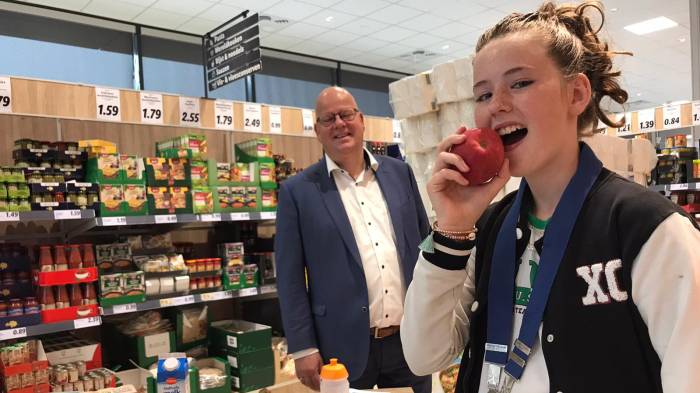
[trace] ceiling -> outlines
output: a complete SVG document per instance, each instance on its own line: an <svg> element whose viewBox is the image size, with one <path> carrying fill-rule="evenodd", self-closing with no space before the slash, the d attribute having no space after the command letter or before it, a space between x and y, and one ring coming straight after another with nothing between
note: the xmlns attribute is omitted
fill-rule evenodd
<svg viewBox="0 0 700 393"><path fill-rule="evenodd" d="M261 22L261 42L263 46L407 73L426 71L435 65L473 53L475 42L482 31L512 11L532 11L542 0L257 0L253 1L239 0L29 0L25 2L202 35L247 9L270 16L272 20ZM631 51L635 56L619 56L615 63L623 70L623 85L630 93L630 110L660 105L665 102L692 99L691 72L691 55L688 0L603 0L607 13L605 33L611 40L613 49ZM638 37L622 28L626 25L663 15L677 22L678 27ZM413 55L417 51L423 51L425 55ZM283 18L287 23L276 23Z"/></svg>

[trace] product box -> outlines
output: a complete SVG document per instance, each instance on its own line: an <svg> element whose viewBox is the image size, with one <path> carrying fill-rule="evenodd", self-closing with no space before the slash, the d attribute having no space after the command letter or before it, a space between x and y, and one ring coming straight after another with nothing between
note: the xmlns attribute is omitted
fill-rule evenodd
<svg viewBox="0 0 700 393"><path fill-rule="evenodd" d="M240 242L233 243L223 243L218 245L219 254L222 259L224 266L242 265L244 256L244 243Z"/></svg>
<svg viewBox="0 0 700 393"><path fill-rule="evenodd" d="M181 309L175 309L176 337L176 346L177 350L182 351L207 343L207 335L209 323L208 310L207 306L192 307Z"/></svg>
<svg viewBox="0 0 700 393"><path fill-rule="evenodd" d="M204 359L195 359L190 365L190 393L231 393L231 386L230 367L222 358L206 358ZM199 374L201 369L215 368L223 371L225 378L221 386L204 389L200 386Z"/></svg>
<svg viewBox="0 0 700 393"><path fill-rule="evenodd" d="M261 137L235 144L236 162L245 162L260 161L259 158L267 158L271 159L273 156L272 152L271 139L268 137Z"/></svg>
<svg viewBox="0 0 700 393"><path fill-rule="evenodd" d="M192 192L193 206L193 210L195 214L214 213L214 193L208 188L195 188Z"/></svg>
<svg viewBox="0 0 700 393"><path fill-rule="evenodd" d="M32 313L30 314L26 314L14 316L4 316L0 317L0 330L11 329L41 324L42 323L41 314L39 313Z"/></svg>
<svg viewBox="0 0 700 393"><path fill-rule="evenodd" d="M269 348L243 354L226 354L226 358L233 372L236 372L237 375L243 375L262 370L266 370L270 368L274 367L274 356L272 348Z"/></svg>
<svg viewBox="0 0 700 393"><path fill-rule="evenodd" d="M237 370L231 369L232 383L232 389L237 392L244 393L264 388L265 387L274 385L274 380L275 376L274 367L251 372L249 373L238 373Z"/></svg>
<svg viewBox="0 0 700 393"><path fill-rule="evenodd" d="M190 175L193 187L205 187L210 185L209 172L210 166L210 162L213 162L213 159L208 161L192 161L190 168Z"/></svg>
<svg viewBox="0 0 700 393"><path fill-rule="evenodd" d="M230 185L232 182L231 173L232 175L232 168L230 163L216 162L216 177L211 176L211 180L213 181L212 185Z"/></svg>
<svg viewBox="0 0 700 393"><path fill-rule="evenodd" d="M148 187L147 191L147 195L149 206L149 210L151 214L185 214L193 212L192 199L192 194L187 187Z"/></svg>
<svg viewBox="0 0 700 393"><path fill-rule="evenodd" d="M229 266L225 269L225 273L223 277L223 282L225 290L237 290L243 288L242 283L243 285L244 265L242 264L236 264L238 265Z"/></svg>
<svg viewBox="0 0 700 393"><path fill-rule="evenodd" d="M145 185L145 170L144 161L140 157L127 155L120 155L120 167L122 171L123 179L123 184L132 184Z"/></svg>
<svg viewBox="0 0 700 393"><path fill-rule="evenodd" d="M273 189L268 190L264 189L261 192L261 211L276 211L277 207L277 191Z"/></svg>
<svg viewBox="0 0 700 393"><path fill-rule="evenodd" d="M259 176L260 186L264 189L277 189L275 166L274 160L273 162L259 162Z"/></svg>
<svg viewBox="0 0 700 393"><path fill-rule="evenodd" d="M41 318L43 323L51 323L69 320L73 320L97 316L100 315L99 311L99 307L96 305L88 305L74 306L61 309L51 310L45 310L41 311Z"/></svg>
<svg viewBox="0 0 700 393"><path fill-rule="evenodd" d="M175 352L175 332L173 331L142 336L126 336L117 329L115 325L109 324L106 327L109 340L103 342L106 353L110 353L109 360L112 366L118 364L127 365L132 360L141 367L147 368L152 364L158 360L158 355Z"/></svg>
<svg viewBox="0 0 700 393"><path fill-rule="evenodd" d="M206 136L202 134L186 134L168 140L156 143L156 152L158 156L172 158L183 157L184 154L188 158L201 159L205 158L208 149L207 146Z"/></svg>
<svg viewBox="0 0 700 393"><path fill-rule="evenodd" d="M99 200L100 188L98 183L80 182L68 182L65 184L66 190L66 200L70 202L71 195L75 195L77 207L81 209L91 209L96 211L100 209Z"/></svg>
<svg viewBox="0 0 700 393"><path fill-rule="evenodd" d="M253 288L258 286L259 284L258 271L259 269L257 264L246 264L243 268L243 273L241 277L241 288Z"/></svg>
<svg viewBox="0 0 700 393"><path fill-rule="evenodd" d="M261 191L260 187L250 186L246 187L245 208L247 208L247 211L259 211L261 206Z"/></svg>
<svg viewBox="0 0 700 393"><path fill-rule="evenodd" d="M230 200L231 206L234 211L249 211L246 204L247 202L247 188L243 186L236 186L230 188Z"/></svg>
<svg viewBox="0 0 700 393"><path fill-rule="evenodd" d="M237 355L249 353L271 348L271 327L246 321L238 320L224 320L211 323L209 330L210 348L214 348L225 349L228 353Z"/></svg>
<svg viewBox="0 0 700 393"><path fill-rule="evenodd" d="M123 185L115 184L100 184L100 197L99 195L100 203L100 216L104 217L111 216L123 216L124 212L122 202L124 202Z"/></svg>
<svg viewBox="0 0 700 393"><path fill-rule="evenodd" d="M86 150L90 155L101 154L116 154L117 152L116 144L110 141L95 139L90 140L81 140L78 142L80 148Z"/></svg>
<svg viewBox="0 0 700 393"><path fill-rule="evenodd" d="M2 351L3 360L0 364L0 375L2 375L2 390L7 393L48 393L49 389L49 374L48 369L49 365L41 340L28 340L28 341L4 347ZM19 355L13 358L12 353Z"/></svg>
<svg viewBox="0 0 700 393"><path fill-rule="evenodd" d="M34 276L36 284L40 286L47 286L66 285L93 282L97 280L98 274L96 267L87 267L89 268L70 269L59 271L44 272L36 271Z"/></svg>
<svg viewBox="0 0 700 393"><path fill-rule="evenodd" d="M63 333L58 335L47 336L43 338L44 349L46 353L46 357L50 365L65 364L80 361L85 362L87 369L102 368L102 345L98 342L87 339L79 338L69 333Z"/></svg>
<svg viewBox="0 0 700 393"><path fill-rule="evenodd" d="M233 210L232 206L232 202L231 189L227 186L219 186L215 188L214 196L215 202L214 211L219 213L232 212Z"/></svg>
<svg viewBox="0 0 700 393"><path fill-rule="evenodd" d="M247 186L248 185L257 185L260 180L260 168L259 163L255 162L244 163L244 162L231 163L231 182L235 185Z"/></svg>
<svg viewBox="0 0 700 393"><path fill-rule="evenodd" d="M99 301L101 306L106 307L123 304L145 302L145 275L143 271L134 271L134 272L103 274L99 275L99 283L100 297Z"/></svg>
<svg viewBox="0 0 700 393"><path fill-rule="evenodd" d="M100 154L95 157L89 158L86 165L86 180L90 182L98 183L102 185L109 184L122 184L124 178L123 171L120 164L120 158L118 154Z"/></svg>
<svg viewBox="0 0 700 393"><path fill-rule="evenodd" d="M174 158L148 157L150 158L144 158L144 162L146 170L146 181L148 186L156 186L161 187L166 186L189 187L191 184L191 171L188 159Z"/></svg>
<svg viewBox="0 0 700 393"><path fill-rule="evenodd" d="M127 184L123 186L124 197L123 212L125 216L145 215L149 214L146 193L146 187L142 185Z"/></svg>

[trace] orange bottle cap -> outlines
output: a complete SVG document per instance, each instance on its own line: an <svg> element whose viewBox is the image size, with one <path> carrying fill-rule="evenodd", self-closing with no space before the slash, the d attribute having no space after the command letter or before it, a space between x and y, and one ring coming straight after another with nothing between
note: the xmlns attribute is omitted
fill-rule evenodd
<svg viewBox="0 0 700 393"><path fill-rule="evenodd" d="M320 375L322 379L327 380L339 380L348 378L349 375L344 365L340 363L338 363L338 359L332 358L329 364L323 366Z"/></svg>

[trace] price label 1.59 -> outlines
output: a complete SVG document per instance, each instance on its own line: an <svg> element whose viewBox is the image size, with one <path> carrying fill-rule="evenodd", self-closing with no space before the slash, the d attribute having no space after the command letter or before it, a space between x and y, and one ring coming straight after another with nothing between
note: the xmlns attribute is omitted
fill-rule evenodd
<svg viewBox="0 0 700 393"><path fill-rule="evenodd" d="M109 88L95 87L96 107L96 117L98 120L113 121L121 121L120 102L120 90Z"/></svg>
<svg viewBox="0 0 700 393"><path fill-rule="evenodd" d="M55 210L54 213L54 219L57 220L62 220L79 219L82 217L81 210Z"/></svg>
<svg viewBox="0 0 700 393"><path fill-rule="evenodd" d="M183 126L200 126L200 104L199 99L190 97L180 97L179 101L180 103L180 124Z"/></svg>
<svg viewBox="0 0 700 393"><path fill-rule="evenodd" d="M11 83L11 79L8 77L0 77L0 113L12 113L12 104Z"/></svg>
<svg viewBox="0 0 700 393"><path fill-rule="evenodd" d="M116 226L127 225L127 221L126 217L122 216L118 216L120 217L103 217L102 220L102 226Z"/></svg>
<svg viewBox="0 0 700 393"><path fill-rule="evenodd" d="M140 96L141 102L141 122L151 124L163 124L163 101L162 94L141 92Z"/></svg>
<svg viewBox="0 0 700 393"><path fill-rule="evenodd" d="M233 123L234 110L233 109L233 102L224 100L216 100L214 106L215 104L215 127L218 129L231 130L234 128Z"/></svg>

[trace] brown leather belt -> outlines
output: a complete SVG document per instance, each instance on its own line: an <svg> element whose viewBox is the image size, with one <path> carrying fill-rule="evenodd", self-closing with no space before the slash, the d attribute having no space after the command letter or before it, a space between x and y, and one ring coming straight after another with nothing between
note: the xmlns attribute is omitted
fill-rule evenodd
<svg viewBox="0 0 700 393"><path fill-rule="evenodd" d="M380 339L388 337L393 335L399 332L400 328L400 326L388 326L390 327L380 328L375 328L377 327L370 328L370 336L376 339Z"/></svg>

